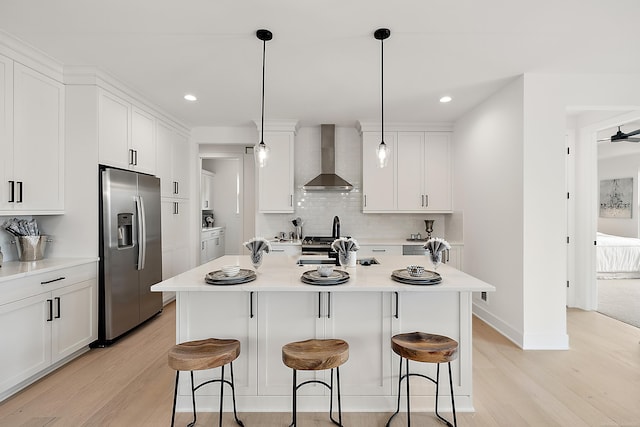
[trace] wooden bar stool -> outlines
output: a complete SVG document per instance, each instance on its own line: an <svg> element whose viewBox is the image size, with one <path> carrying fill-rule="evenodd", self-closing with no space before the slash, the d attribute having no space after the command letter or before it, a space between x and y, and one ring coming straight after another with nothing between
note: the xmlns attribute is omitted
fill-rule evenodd
<svg viewBox="0 0 640 427"><path fill-rule="evenodd" d="M293 370L293 403L292 422L289 427L296 426L297 405L297 390L305 384L314 383L318 383L327 387L330 391L330 406L329 413L331 421L338 426L342 426L341 408L339 367L347 361L349 357L349 348L348 343L343 340L337 339L310 339L310 340L288 343L282 347L282 359L284 364ZM319 380L310 380L297 384L297 370L313 370L311 371L331 369L331 375L330 384ZM336 372L337 382L338 414L338 422L333 417L333 378L334 368Z"/></svg>
<svg viewBox="0 0 640 427"><path fill-rule="evenodd" d="M392 337L392 348L394 352L400 356L400 364L398 388L398 395L397 410L389 419L386 425L388 427L393 417L399 413L400 407L400 398L401 384L402 380L406 378L407 403L407 425L410 426L410 404L409 381L409 376L419 376L427 379L436 384L436 391L435 412L438 418L444 422L450 427L457 426L454 398L453 385L451 373L451 361L457 357L458 343L454 340L445 336L418 332L412 333L399 334ZM454 423L453 425L438 413L439 376L441 363L448 363L450 389ZM437 363L437 368L436 379L417 373L409 373L409 360L428 363ZM406 359L406 373L402 376L402 363Z"/></svg>
<svg viewBox="0 0 640 427"><path fill-rule="evenodd" d="M237 424L244 427L243 423L238 419L236 409L234 379L232 362L240 355L240 341L233 339L218 339L211 338L207 339L185 342L173 346L168 353L168 365L176 371L176 375L173 404L173 409L171 426L174 426L176 404L179 378L180 371L190 371L193 409L193 421L188 426L194 426L196 422L196 412L195 391L207 384L220 381L220 401L219 426L222 426L223 396L224 384L228 384L231 388L232 394L234 416ZM193 371L211 369L221 367L221 379L208 380L194 387L194 376ZM224 369L226 364L230 364L231 381L224 380Z"/></svg>

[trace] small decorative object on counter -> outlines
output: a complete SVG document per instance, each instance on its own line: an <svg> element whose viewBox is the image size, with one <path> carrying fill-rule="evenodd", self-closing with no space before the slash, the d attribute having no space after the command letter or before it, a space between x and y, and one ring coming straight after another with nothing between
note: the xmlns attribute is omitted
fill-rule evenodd
<svg viewBox="0 0 640 427"><path fill-rule="evenodd" d="M24 262L37 261L43 259L45 250L48 243L52 241L48 236L41 234L35 219L28 220L15 218L6 220L2 227L16 238L11 243L16 245L19 261Z"/></svg>
<svg viewBox="0 0 640 427"><path fill-rule="evenodd" d="M434 268L438 267L442 260L442 252L451 248L450 244L445 240L441 238L432 238L427 241L424 247L429 252L430 258Z"/></svg>
<svg viewBox="0 0 640 427"><path fill-rule="evenodd" d="M341 238L335 239L331 246L333 250L337 252L340 265L344 267L355 267L357 259L356 252L360 247L356 240L351 238Z"/></svg>
<svg viewBox="0 0 640 427"><path fill-rule="evenodd" d="M244 242L244 246L250 251L250 256L252 264L255 269L259 268L262 262L263 254L264 252L269 253L271 249L271 246L268 240L260 237L255 237L257 238L253 238L247 242Z"/></svg>
<svg viewBox="0 0 640 427"><path fill-rule="evenodd" d="M425 270L423 266L413 265L411 265L407 267L407 271L411 277L421 277Z"/></svg>

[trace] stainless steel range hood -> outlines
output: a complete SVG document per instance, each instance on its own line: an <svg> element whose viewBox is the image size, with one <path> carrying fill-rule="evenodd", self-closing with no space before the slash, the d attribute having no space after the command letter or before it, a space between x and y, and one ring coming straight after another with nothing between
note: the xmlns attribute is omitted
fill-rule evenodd
<svg viewBox="0 0 640 427"><path fill-rule="evenodd" d="M321 174L310 181L301 188L306 191L351 191L354 187L341 177L335 174L335 125L331 124L323 124L321 127Z"/></svg>

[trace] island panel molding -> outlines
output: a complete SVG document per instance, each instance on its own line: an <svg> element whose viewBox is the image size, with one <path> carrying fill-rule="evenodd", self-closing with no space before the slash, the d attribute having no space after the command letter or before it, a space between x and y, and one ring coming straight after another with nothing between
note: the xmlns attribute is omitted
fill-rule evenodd
<svg viewBox="0 0 640 427"><path fill-rule="evenodd" d="M209 337L240 339L242 352L234 366L237 387L238 411L290 411L291 386L290 371L281 361L281 348L285 343L312 338L341 338L350 343L350 358L341 370L344 412L373 411L393 411L396 405L397 361L391 349L391 337L397 333L417 330L450 336L460 343L459 359L452 363L456 408L460 411L473 411L471 355L472 292L492 292L494 287L446 264L439 265L438 272L443 278L442 284L433 286L406 285L391 280L389 273L410 264L423 264L429 269L426 256L376 255L381 265L349 267L350 280L346 284L331 286L315 286L302 283L299 276L311 266L295 266L299 256L279 255L265 257L254 282L229 286L206 285L204 278L207 273L221 269L223 265L235 264L248 269L252 268L249 256L227 255L154 285L152 291L177 292L176 343ZM313 386L300 390L299 411L324 411L326 407L326 390ZM421 383L411 394L425 396L412 405L417 411L433 411L435 388ZM215 412L218 408L217 388L211 388L197 397L200 410ZM189 387L186 380L179 385L178 411L189 411L191 407ZM309 371L304 379L328 380L324 371ZM447 393L439 397L438 405L445 411L449 410L450 399ZM433 366L416 367L429 375ZM225 402L225 412L233 409Z"/></svg>

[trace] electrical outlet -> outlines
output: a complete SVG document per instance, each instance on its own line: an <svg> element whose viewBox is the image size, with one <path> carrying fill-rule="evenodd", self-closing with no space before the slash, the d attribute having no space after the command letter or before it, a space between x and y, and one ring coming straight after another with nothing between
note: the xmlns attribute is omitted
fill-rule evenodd
<svg viewBox="0 0 640 427"><path fill-rule="evenodd" d="M487 292L483 291L482 293L481 291L481 298L483 301L487 301Z"/></svg>

